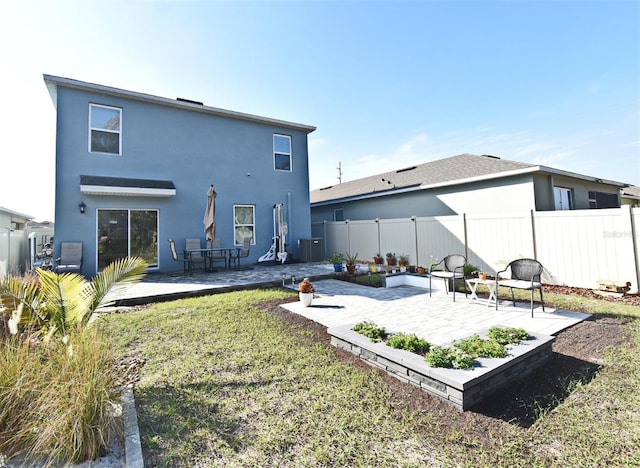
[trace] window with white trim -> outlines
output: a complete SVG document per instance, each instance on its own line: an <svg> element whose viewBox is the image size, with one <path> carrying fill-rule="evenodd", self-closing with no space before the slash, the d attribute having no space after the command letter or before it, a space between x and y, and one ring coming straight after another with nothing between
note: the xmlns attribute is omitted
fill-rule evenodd
<svg viewBox="0 0 640 468"><path fill-rule="evenodd" d="M250 237L252 246L255 244L255 206L251 205L234 205L234 241L235 245L242 245L245 237Z"/></svg>
<svg viewBox="0 0 640 468"><path fill-rule="evenodd" d="M274 169L278 171L291 171L292 165L291 137L286 135L274 134L273 137L274 163Z"/></svg>
<svg viewBox="0 0 640 468"><path fill-rule="evenodd" d="M113 262L126 257L139 257L146 261L151 269L158 266L158 243L159 213L157 209L97 209L98 215L97 219L98 225L97 234L98 270L100 271Z"/></svg>
<svg viewBox="0 0 640 468"><path fill-rule="evenodd" d="M122 109L98 104L89 104L89 152L120 155L122 146L121 135Z"/></svg>
<svg viewBox="0 0 640 468"><path fill-rule="evenodd" d="M567 188L558 187L554 187L554 196L555 210L569 210L573 209L572 196L572 190Z"/></svg>

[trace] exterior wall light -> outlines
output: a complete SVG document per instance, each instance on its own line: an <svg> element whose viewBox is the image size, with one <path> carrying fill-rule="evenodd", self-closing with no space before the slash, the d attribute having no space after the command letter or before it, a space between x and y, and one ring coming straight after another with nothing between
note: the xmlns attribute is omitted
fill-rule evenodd
<svg viewBox="0 0 640 468"><path fill-rule="evenodd" d="M84 214L86 209L86 204L83 202L81 202L78 206L81 214Z"/></svg>

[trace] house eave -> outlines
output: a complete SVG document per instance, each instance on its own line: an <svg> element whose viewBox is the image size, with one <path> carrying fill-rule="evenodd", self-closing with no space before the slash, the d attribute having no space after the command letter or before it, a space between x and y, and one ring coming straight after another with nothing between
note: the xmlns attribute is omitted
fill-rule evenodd
<svg viewBox="0 0 640 468"><path fill-rule="evenodd" d="M192 102L182 100L178 100L101 85L67 78L44 74L43 76L55 105L57 100L57 86L100 93L128 99L151 103L155 104L198 112L234 119L270 125L287 128L304 132L308 134L316 130L316 127L282 120L265 117L208 106L202 105Z"/></svg>
<svg viewBox="0 0 640 468"><path fill-rule="evenodd" d="M140 187L118 187L110 186L88 185L80 185L80 192L87 195L108 196L143 197L156 197L163 198L171 197L176 195L176 189L159 189Z"/></svg>

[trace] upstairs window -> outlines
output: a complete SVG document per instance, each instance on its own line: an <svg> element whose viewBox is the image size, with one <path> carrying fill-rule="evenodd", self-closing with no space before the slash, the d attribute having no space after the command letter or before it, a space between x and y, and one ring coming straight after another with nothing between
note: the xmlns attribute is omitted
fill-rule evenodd
<svg viewBox="0 0 640 468"><path fill-rule="evenodd" d="M89 136L89 151L91 152L121 155L121 127L122 109L94 104L90 104L89 115L89 125L90 129Z"/></svg>
<svg viewBox="0 0 640 468"><path fill-rule="evenodd" d="M291 137L284 135L274 134L273 137L274 159L274 169L278 171L291 171L291 159L292 155L291 150Z"/></svg>
<svg viewBox="0 0 640 468"><path fill-rule="evenodd" d="M573 206L572 203L572 193L571 189L559 187L554 187L554 194L555 210L571 210Z"/></svg>
<svg viewBox="0 0 640 468"><path fill-rule="evenodd" d="M344 210L342 209L335 209L333 213L333 221L345 221L344 214Z"/></svg>

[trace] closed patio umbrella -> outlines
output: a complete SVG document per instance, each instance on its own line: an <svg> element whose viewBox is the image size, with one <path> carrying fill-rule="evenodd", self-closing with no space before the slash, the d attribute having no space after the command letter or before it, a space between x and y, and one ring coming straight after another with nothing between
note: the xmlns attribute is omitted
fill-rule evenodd
<svg viewBox="0 0 640 468"><path fill-rule="evenodd" d="M206 241L213 241L216 237L215 207L215 201L217 194L212 184L207 193L207 203L203 221L204 227L204 231L206 235Z"/></svg>

